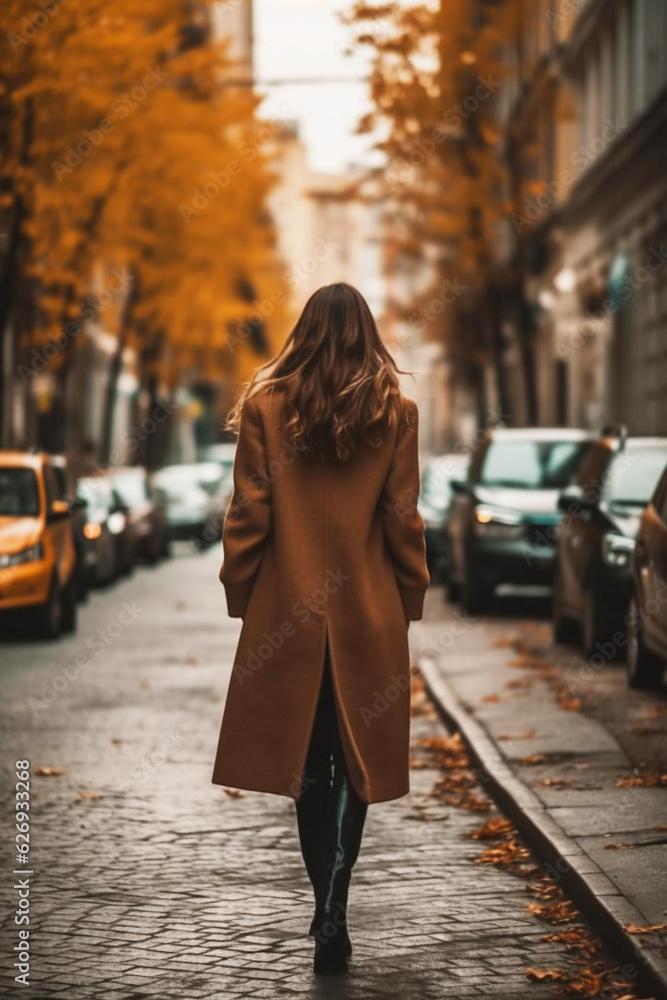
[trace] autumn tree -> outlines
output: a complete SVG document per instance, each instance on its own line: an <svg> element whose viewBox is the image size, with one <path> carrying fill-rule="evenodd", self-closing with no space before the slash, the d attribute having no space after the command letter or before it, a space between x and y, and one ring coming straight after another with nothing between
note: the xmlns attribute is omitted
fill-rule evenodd
<svg viewBox="0 0 667 1000"><path fill-rule="evenodd" d="M380 136L376 145L387 155L383 182L395 229L401 234L402 253L421 262L435 260L433 284L403 309L406 316L435 298L445 282L461 290L454 305L431 323L428 335L446 340L449 355L463 370L480 371L480 362L492 360L502 412L511 413L502 360L503 338L501 317L512 314L522 357L528 420L537 421L531 315L523 296L524 262L522 242L509 222L524 196L502 146L499 101L507 82L517 78L517 55L525 28L523 0L440 0L436 3L401 4L356 2L346 20L355 28L357 43L369 47L373 57L371 81L372 111L360 122L360 131Z"/></svg>
<svg viewBox="0 0 667 1000"><path fill-rule="evenodd" d="M117 375L124 347L133 346L142 360L142 377L176 382L189 367L211 376L224 364L233 367L252 345L249 341L234 352L227 350L230 326L242 320L254 305L242 291L244 281L259 290L276 267L274 236L264 203L271 184L265 147L259 139L258 100L249 87L232 86L225 43L211 36L212 0L183 5L182 0L120 0L111 7L100 0L54 0L29 14L18 0L6 0L0 13L3 44L0 67L2 114L2 211L8 236L2 247L0 338L19 326L23 346L60 373L61 382L82 339L79 335L88 319L97 318L117 334L117 349L109 367L101 457L108 453Z"/></svg>

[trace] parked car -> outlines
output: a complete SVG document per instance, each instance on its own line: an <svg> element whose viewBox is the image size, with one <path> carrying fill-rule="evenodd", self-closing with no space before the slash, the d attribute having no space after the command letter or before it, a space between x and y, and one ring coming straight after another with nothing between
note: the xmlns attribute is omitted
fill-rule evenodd
<svg viewBox="0 0 667 1000"><path fill-rule="evenodd" d="M653 492L667 460L667 438L626 438L622 436L604 436L594 443L580 471L577 483L562 492L559 503L563 516L558 537L553 602L554 641L561 642L581 640L585 656L590 656L622 627L627 613L631 587L631 557L640 518Z"/></svg>
<svg viewBox="0 0 667 1000"><path fill-rule="evenodd" d="M236 451L237 446L235 441L218 443L206 446L203 453L203 460L209 462L216 462L221 465L227 478L231 479Z"/></svg>
<svg viewBox="0 0 667 1000"><path fill-rule="evenodd" d="M85 477L78 481L76 491L78 497L87 503L87 521L83 531L90 543L88 567L91 584L98 585L109 583L121 573L129 573L134 568L136 543L128 508L114 487L111 476L105 475Z"/></svg>
<svg viewBox="0 0 667 1000"><path fill-rule="evenodd" d="M76 626L77 600L76 557L69 504L59 497L58 484L47 454L3 450L0 454L0 611L19 615L31 632L45 638L56 638L63 631L73 631Z"/></svg>
<svg viewBox="0 0 667 1000"><path fill-rule="evenodd" d="M155 474L154 483L161 492L166 510L167 521L171 537L177 539L192 539L201 545L211 544L220 537L225 507L229 494L224 469L216 462L201 462L189 464L179 464L166 467Z"/></svg>
<svg viewBox="0 0 667 1000"><path fill-rule="evenodd" d="M75 496L74 485L71 480L67 463L65 456L52 454L49 458L49 462L53 470L57 485L58 498L68 503L71 514L72 531L76 555L76 576L77 596L80 601L86 600L88 595L89 579L87 568L89 543L84 531L87 518L85 502Z"/></svg>
<svg viewBox="0 0 667 1000"><path fill-rule="evenodd" d="M427 563L432 582L444 580L447 573L448 552L445 525L452 497L451 479L456 478L461 479L465 477L469 459L467 454L458 453L434 456L426 463L422 473L418 509L424 521L427 559Z"/></svg>
<svg viewBox="0 0 667 1000"><path fill-rule="evenodd" d="M651 499L643 513L631 558L632 588L628 618L628 640L626 650L626 661L629 684L636 688L652 688L661 684L667 659L667 467L665 469Z"/></svg>
<svg viewBox="0 0 667 1000"><path fill-rule="evenodd" d="M554 546L560 515L557 505L560 491L574 481L590 446L592 435L580 430L541 428L517 429L496 428L486 433L473 452L467 480L452 480L454 495L446 530L451 557L448 584L448 596L454 600L461 594L466 610L474 614L490 608L497 585L550 585L552 581Z"/></svg>
<svg viewBox="0 0 667 1000"><path fill-rule="evenodd" d="M170 538L165 509L159 492L153 489L147 470L140 466L124 467L114 469L111 476L114 487L128 510L128 515L136 541L136 555L153 563L169 555Z"/></svg>

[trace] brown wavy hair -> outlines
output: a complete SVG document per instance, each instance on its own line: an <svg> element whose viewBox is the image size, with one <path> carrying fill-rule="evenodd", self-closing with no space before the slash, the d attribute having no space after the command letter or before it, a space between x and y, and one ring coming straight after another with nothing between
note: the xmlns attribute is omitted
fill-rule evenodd
<svg viewBox="0 0 667 1000"><path fill-rule="evenodd" d="M295 326L276 357L258 369L244 387L228 417L227 428L238 431L245 401L261 390L281 390L284 394L285 428L291 442L306 460L321 459L344 461L351 457L362 443L378 448L392 421L402 421L404 414L397 376L404 373L399 369L383 343L368 305L358 290L346 283L336 283L321 288L309 298Z"/></svg>

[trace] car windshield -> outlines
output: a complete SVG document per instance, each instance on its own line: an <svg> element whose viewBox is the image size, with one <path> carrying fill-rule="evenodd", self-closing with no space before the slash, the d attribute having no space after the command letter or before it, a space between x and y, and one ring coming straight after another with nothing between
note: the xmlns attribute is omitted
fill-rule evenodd
<svg viewBox="0 0 667 1000"><path fill-rule="evenodd" d="M528 489L544 489L559 490L571 485L575 479L581 463L590 445L588 441L525 440L492 440L486 451L479 477L479 485L490 487Z"/></svg>
<svg viewBox="0 0 667 1000"><path fill-rule="evenodd" d="M35 473L31 468L0 467L0 516L13 517L37 517L40 509L38 487Z"/></svg>
<svg viewBox="0 0 667 1000"><path fill-rule="evenodd" d="M114 482L115 487L122 500L129 507L134 507L143 504L150 499L146 478L140 475L132 475L128 474L115 477Z"/></svg>
<svg viewBox="0 0 667 1000"><path fill-rule="evenodd" d="M667 447L644 448L629 448L615 456L608 471L603 491L604 499L611 505L644 507L649 501L667 462Z"/></svg>
<svg viewBox="0 0 667 1000"><path fill-rule="evenodd" d="M196 488L202 489L210 493L215 493L224 477L224 473L221 467L216 463L205 462L200 464L171 466L164 469L157 475L156 480L161 487L171 491Z"/></svg>
<svg viewBox="0 0 667 1000"><path fill-rule="evenodd" d="M452 496L451 485L451 480L457 478L463 478L465 474L465 467L464 463L449 462L445 460L430 463L423 472L421 484L421 499L423 503L434 510L445 514Z"/></svg>

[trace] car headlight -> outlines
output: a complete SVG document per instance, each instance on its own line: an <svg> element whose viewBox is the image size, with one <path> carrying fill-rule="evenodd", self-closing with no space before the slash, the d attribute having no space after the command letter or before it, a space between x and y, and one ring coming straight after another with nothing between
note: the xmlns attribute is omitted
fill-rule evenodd
<svg viewBox="0 0 667 1000"><path fill-rule="evenodd" d="M630 557L635 545L634 539L620 534L608 533L603 537L602 554L604 563L608 566L614 568L620 568L628 565Z"/></svg>
<svg viewBox="0 0 667 1000"><path fill-rule="evenodd" d="M481 537L512 538L520 538L523 532L522 514L508 509L486 505L480 505L474 510L474 528L475 534Z"/></svg>
<svg viewBox="0 0 667 1000"><path fill-rule="evenodd" d="M126 516L120 511L115 511L109 515L107 522L109 530L112 534L119 534L124 530L126 522Z"/></svg>
<svg viewBox="0 0 667 1000"><path fill-rule="evenodd" d="M39 542L16 553L10 554L0 554L0 567L5 568L43 559L44 555L42 543Z"/></svg>

